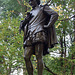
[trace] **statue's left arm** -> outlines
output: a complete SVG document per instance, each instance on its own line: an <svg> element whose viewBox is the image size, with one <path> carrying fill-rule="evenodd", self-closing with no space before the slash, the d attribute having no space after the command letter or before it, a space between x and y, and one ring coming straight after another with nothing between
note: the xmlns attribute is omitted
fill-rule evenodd
<svg viewBox="0 0 75 75"><path fill-rule="evenodd" d="M47 28L52 26L52 24L53 26L56 21L57 21L58 17L58 13L52 9L50 8L48 8L50 7L46 5L44 8L44 12L50 16L50 21L49 19L48 25L44 25L44 28Z"/></svg>

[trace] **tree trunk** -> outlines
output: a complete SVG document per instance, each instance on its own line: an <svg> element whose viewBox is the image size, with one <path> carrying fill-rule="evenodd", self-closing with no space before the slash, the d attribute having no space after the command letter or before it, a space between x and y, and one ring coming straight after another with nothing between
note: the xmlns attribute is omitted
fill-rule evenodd
<svg viewBox="0 0 75 75"><path fill-rule="evenodd" d="M64 59L66 56L66 46L65 35L65 30L63 31L64 35Z"/></svg>
<svg viewBox="0 0 75 75"><path fill-rule="evenodd" d="M64 37L60 36L60 40L61 50L61 57L60 61L61 63L61 67L63 67L63 38Z"/></svg>
<svg viewBox="0 0 75 75"><path fill-rule="evenodd" d="M74 28L74 34L73 32L74 36L74 46L75 44L75 16L74 18L74 24L73 22ZM71 75L73 75L74 66L74 62L72 62L71 69ZM75 59L74 58L75 52L73 53L72 54L71 60ZM74 13L75 11L75 6L74 8ZM73 50L74 50L74 49L73 48Z"/></svg>
<svg viewBox="0 0 75 75"><path fill-rule="evenodd" d="M64 37L64 75L65 75L66 71L66 68L65 70L66 66L66 46L65 35L65 30L63 31Z"/></svg>

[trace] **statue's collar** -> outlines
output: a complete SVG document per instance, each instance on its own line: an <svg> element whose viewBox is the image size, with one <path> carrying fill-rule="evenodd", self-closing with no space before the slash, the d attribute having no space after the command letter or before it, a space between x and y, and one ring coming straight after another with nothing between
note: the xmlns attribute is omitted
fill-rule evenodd
<svg viewBox="0 0 75 75"><path fill-rule="evenodd" d="M40 5L38 5L31 10L34 10L40 7Z"/></svg>

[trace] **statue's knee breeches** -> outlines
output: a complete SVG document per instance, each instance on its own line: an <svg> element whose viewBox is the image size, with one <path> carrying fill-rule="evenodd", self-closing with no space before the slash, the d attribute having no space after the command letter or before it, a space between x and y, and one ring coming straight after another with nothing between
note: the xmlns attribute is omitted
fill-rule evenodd
<svg viewBox="0 0 75 75"><path fill-rule="evenodd" d="M28 57L24 56L24 60L27 61L31 59L27 56Z"/></svg>
<svg viewBox="0 0 75 75"><path fill-rule="evenodd" d="M25 47L24 54L24 59L26 60L30 60L31 56L33 52L32 50L32 46L28 46L30 47Z"/></svg>
<svg viewBox="0 0 75 75"><path fill-rule="evenodd" d="M30 60L31 57L27 54L29 53L25 53L24 56L24 60L26 61Z"/></svg>

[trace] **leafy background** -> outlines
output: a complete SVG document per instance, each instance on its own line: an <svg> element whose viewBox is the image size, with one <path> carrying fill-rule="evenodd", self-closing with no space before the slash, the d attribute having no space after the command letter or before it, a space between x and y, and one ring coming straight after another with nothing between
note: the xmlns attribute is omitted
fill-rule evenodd
<svg viewBox="0 0 75 75"><path fill-rule="evenodd" d="M28 75L27 72L25 64L23 57L24 56L23 41L23 31L20 35L19 33L19 29L20 21L24 19L26 15L27 11L28 13L32 8L29 6L28 1L29 0L0 0L0 75ZM44 70L43 75L55 75L53 74L60 75L75 75L75 0L51 0L50 5L51 8L57 12L58 12L59 16L59 18L57 22L55 24L58 40L58 44L54 47L55 48L49 49L50 54L47 55L43 57L43 59L46 65L46 67L44 67ZM34 70L34 75L37 75L37 63L35 55L33 55L31 59L33 64ZM41 0L41 4L46 4L48 0ZM49 72L48 70L49 68Z"/></svg>

